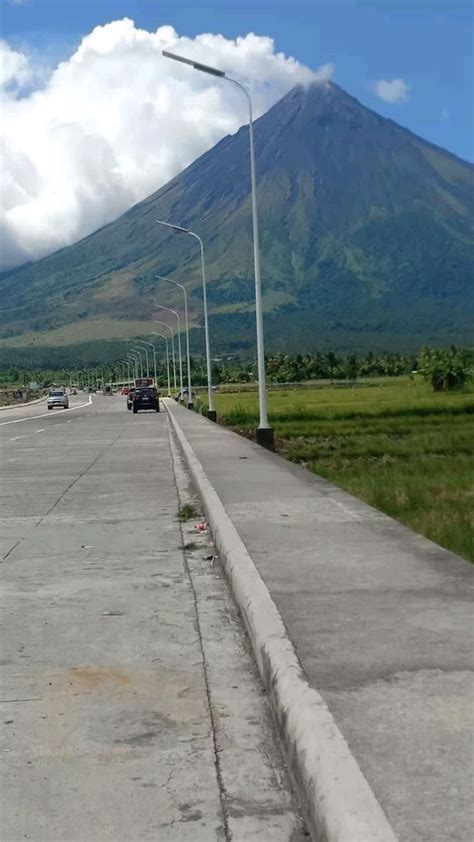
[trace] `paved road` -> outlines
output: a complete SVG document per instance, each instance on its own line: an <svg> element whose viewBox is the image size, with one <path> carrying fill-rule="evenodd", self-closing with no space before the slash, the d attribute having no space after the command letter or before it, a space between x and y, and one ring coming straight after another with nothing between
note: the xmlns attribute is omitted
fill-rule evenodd
<svg viewBox="0 0 474 842"><path fill-rule="evenodd" d="M209 536L196 537L193 521L181 525L176 518L179 507L193 498L189 480L169 434L166 415L126 413L121 397L77 397L68 411L47 412L42 404L1 412L0 550L3 591L1 601L2 744L1 837L6 842L92 842L111 839L115 842L240 840L297 841L304 837L263 692L225 581L210 559Z"/></svg>
<svg viewBox="0 0 474 842"><path fill-rule="evenodd" d="M474 819L472 788L474 777L474 628L472 610L473 566L414 533L323 480L196 414L169 405L247 548L280 611L309 680L325 700L401 842L472 842Z"/></svg>

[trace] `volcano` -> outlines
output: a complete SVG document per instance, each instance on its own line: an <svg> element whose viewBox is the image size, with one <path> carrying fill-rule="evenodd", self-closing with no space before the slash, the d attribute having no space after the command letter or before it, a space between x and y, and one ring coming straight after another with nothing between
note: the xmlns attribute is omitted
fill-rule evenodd
<svg viewBox="0 0 474 842"><path fill-rule="evenodd" d="M424 344L472 343L474 322L473 245L473 166L368 109L332 82L294 88L255 123L255 134L265 331L268 350L314 350L415 349ZM255 349L254 285L248 127L244 127L209 150L166 185L114 221L79 242L0 278L0 329L3 345L54 344L67 342L147 335L153 330L151 320L157 302L181 307L181 299L155 276L168 275L187 286L193 325L201 325L202 309L199 252L193 238L171 233L155 223L158 218L198 231L205 244L213 351ZM197 349L202 343L201 330L195 330L193 344Z"/></svg>

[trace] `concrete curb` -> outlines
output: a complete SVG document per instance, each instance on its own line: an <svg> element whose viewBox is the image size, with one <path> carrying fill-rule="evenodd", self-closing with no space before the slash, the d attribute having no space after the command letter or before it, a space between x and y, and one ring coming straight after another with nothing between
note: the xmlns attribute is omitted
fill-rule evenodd
<svg viewBox="0 0 474 842"><path fill-rule="evenodd" d="M19 408L26 406L28 406L39 403L46 400L48 396L44 396L41 398L36 399L27 402L8 405L6 406L0 407L0 411L2 411Z"/></svg>
<svg viewBox="0 0 474 842"><path fill-rule="evenodd" d="M184 434L175 415L176 407L168 407L168 413L192 478L201 500L236 601L245 621L261 675L270 697L287 757L289 767L299 794L312 837L317 842L398 842L383 811L321 696L309 685L278 610L243 542Z"/></svg>

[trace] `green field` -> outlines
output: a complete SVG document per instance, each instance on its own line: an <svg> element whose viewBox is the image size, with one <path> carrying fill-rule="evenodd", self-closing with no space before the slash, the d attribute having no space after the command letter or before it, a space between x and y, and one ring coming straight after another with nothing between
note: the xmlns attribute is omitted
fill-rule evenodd
<svg viewBox="0 0 474 842"><path fill-rule="evenodd" d="M421 380L415 382L407 378L387 378L354 386L328 385L324 387L270 391L269 396L269 417L275 432L278 451L289 459L312 470L438 543L474 562L474 391L467 389L462 392L435 394ZM247 435L258 424L258 396L256 392L216 394L216 408L222 422Z"/></svg>

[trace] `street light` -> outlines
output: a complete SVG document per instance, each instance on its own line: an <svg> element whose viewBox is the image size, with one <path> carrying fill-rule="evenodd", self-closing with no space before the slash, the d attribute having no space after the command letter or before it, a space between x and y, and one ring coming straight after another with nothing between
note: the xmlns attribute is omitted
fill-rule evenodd
<svg viewBox="0 0 474 842"><path fill-rule="evenodd" d="M130 367L131 363L129 358L127 357L126 356L124 363L126 365L127 369L127 384L130 389L131 384L130 369Z"/></svg>
<svg viewBox="0 0 474 842"><path fill-rule="evenodd" d="M156 386L157 380L157 374L156 359L155 346L151 343L142 340L142 345L147 345L152 348L153 352L154 372L154 380Z"/></svg>
<svg viewBox="0 0 474 842"><path fill-rule="evenodd" d="M133 351L137 354L139 358L140 372L140 377L143 378L143 361L142 356L143 354L143 350L138 348L134 346L135 347L131 350Z"/></svg>
<svg viewBox="0 0 474 842"><path fill-rule="evenodd" d="M174 335L174 331L172 327L166 323L157 320L153 320L153 323L160 325L170 330L171 339L172 355L173 376L174 388L175 393L177 388L176 379L176 365L175 358Z"/></svg>
<svg viewBox="0 0 474 842"><path fill-rule="evenodd" d="M128 363L126 360L122 360L117 364L121 367L122 371L122 388L129 382L129 378Z"/></svg>
<svg viewBox="0 0 474 842"><path fill-rule="evenodd" d="M185 320L186 340L187 363L188 379L188 401L187 399L188 410L193 408L191 377L190 350L188 317L187 294L185 287L181 284L170 279L164 276L156 275L157 278L163 280L168 283L178 287L183 291L184 297Z"/></svg>
<svg viewBox="0 0 474 842"><path fill-rule="evenodd" d="M128 381L127 380L128 373L127 368L127 364L125 361L121 361L120 363L122 370L122 374L123 380L122 389Z"/></svg>
<svg viewBox="0 0 474 842"><path fill-rule="evenodd" d="M178 349L179 361L180 383L180 399L183 400L183 385L182 362L181 339L180 326L180 322L179 313L173 309L159 304L155 304L158 308L170 312L175 315L177 319L178 335Z"/></svg>
<svg viewBox="0 0 474 842"><path fill-rule="evenodd" d="M122 388L130 383L130 365L128 361L129 360L121 360L120 365L122 366L123 378L123 384Z"/></svg>
<svg viewBox="0 0 474 842"><path fill-rule="evenodd" d="M259 425L256 431L256 438L258 443L270 450L274 450L274 438L273 431L268 424L264 346L263 321L260 270L260 261L256 182L255 153L254 147L252 101L249 91L238 81L230 77L223 71L163 50L162 54L167 58L189 65L194 69L218 77L235 85L244 93L248 104L251 182L254 255L255 289L256 317L257 349L259 392Z"/></svg>
<svg viewBox="0 0 474 842"><path fill-rule="evenodd" d="M156 220L157 223L165 226L175 231L185 233L193 237L198 240L200 246L203 296L204 322L205 332L206 360L208 388L208 407L207 416L210 420L215 421L217 417L214 402L212 387L212 376L209 334L208 321L206 281L203 242L199 235L189 229L160 220Z"/></svg>
<svg viewBox="0 0 474 842"><path fill-rule="evenodd" d="M164 334L160 332L154 331L153 334L159 336L165 340L166 346L166 356L167 372L168 394L169 398L171 394L170 383L170 371L169 360L168 341L168 337Z"/></svg>
<svg viewBox="0 0 474 842"><path fill-rule="evenodd" d="M134 361L135 378L136 380L139 376L139 369L138 367L140 358L138 354L138 353L133 350L129 351L129 355Z"/></svg>
<svg viewBox="0 0 474 842"><path fill-rule="evenodd" d="M143 348L143 350L146 356L146 368L147 378L149 378L149 365L148 350L145 348ZM142 340L142 345L139 346L141 349L144 344Z"/></svg>

